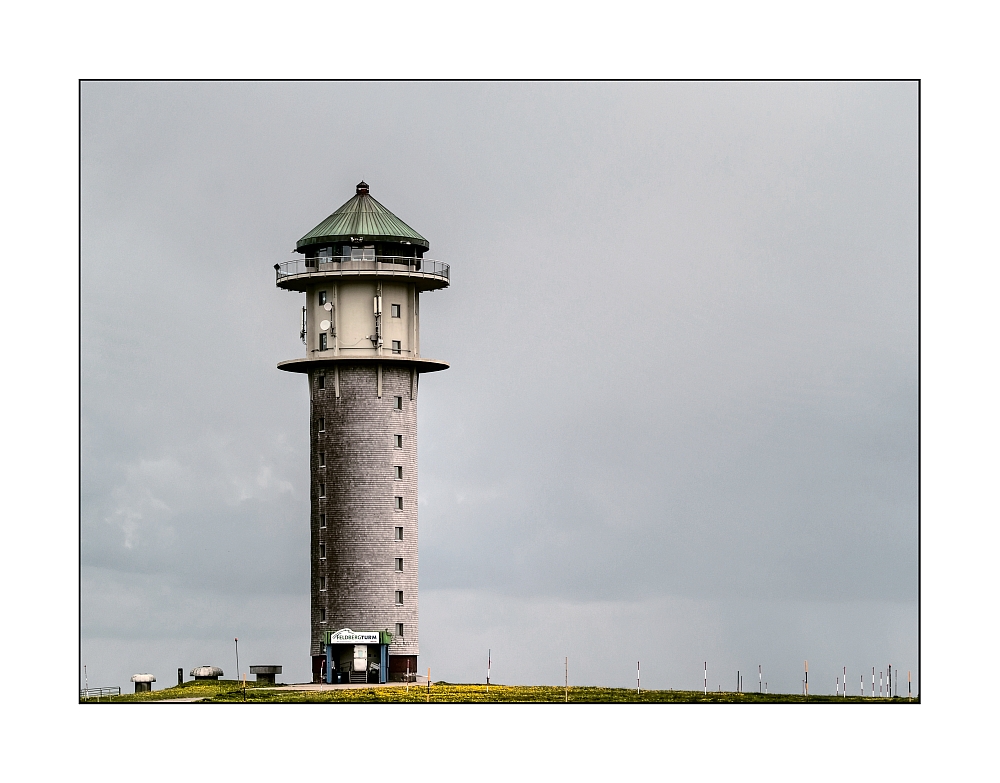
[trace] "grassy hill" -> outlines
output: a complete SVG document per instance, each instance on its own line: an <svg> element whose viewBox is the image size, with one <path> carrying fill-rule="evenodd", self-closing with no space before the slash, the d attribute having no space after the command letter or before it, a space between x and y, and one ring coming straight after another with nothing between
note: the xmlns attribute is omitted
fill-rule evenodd
<svg viewBox="0 0 1000 783"><path fill-rule="evenodd" d="M245 693L241 683L229 680L214 681L194 681L162 690L88 701L93 704L153 702L175 699L194 699L201 703L297 703L493 703L565 703L567 694L563 687L491 685L487 694L485 685L436 682L429 689L424 685L399 685L314 691L294 690L287 686L269 686L248 682ZM568 689L568 701L574 703L837 703L897 704L919 703L919 697L911 701L904 698L884 699L850 696L846 698L829 695L769 694L664 690L643 690L638 695L634 689L573 686Z"/></svg>

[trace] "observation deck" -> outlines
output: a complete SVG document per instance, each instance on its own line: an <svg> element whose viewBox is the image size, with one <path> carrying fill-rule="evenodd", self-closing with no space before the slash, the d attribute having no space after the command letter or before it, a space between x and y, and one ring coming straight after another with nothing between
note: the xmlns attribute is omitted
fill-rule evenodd
<svg viewBox="0 0 1000 783"><path fill-rule="evenodd" d="M296 259L274 265L277 286L286 290L305 292L318 282L325 281L368 279L395 279L413 284L418 291L440 290L450 285L450 264L431 259L399 256L369 255L364 257L350 256L323 256Z"/></svg>

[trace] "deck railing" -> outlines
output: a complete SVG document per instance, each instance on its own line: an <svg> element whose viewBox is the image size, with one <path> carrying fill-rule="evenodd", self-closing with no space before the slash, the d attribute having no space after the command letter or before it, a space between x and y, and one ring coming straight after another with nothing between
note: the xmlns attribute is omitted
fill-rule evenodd
<svg viewBox="0 0 1000 783"><path fill-rule="evenodd" d="M121 691L120 687L116 686L114 687L106 687L96 688L80 689L80 698L84 700L88 700L92 698L100 699L102 697L121 696Z"/></svg>
<svg viewBox="0 0 1000 783"><path fill-rule="evenodd" d="M450 264L431 259L396 256L369 256L365 257L341 256L319 256L314 258L301 258L276 264L275 268L277 281L289 276L330 272L348 275L376 272L380 275L388 275L411 276L415 274L424 275L450 280Z"/></svg>

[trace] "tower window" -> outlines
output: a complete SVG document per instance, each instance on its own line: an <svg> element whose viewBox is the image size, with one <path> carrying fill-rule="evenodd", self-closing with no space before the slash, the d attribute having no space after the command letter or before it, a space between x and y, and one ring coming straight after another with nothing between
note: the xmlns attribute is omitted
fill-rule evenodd
<svg viewBox="0 0 1000 783"><path fill-rule="evenodd" d="M321 306L326 304L327 300L327 291L318 291L318 304Z"/></svg>
<svg viewBox="0 0 1000 783"><path fill-rule="evenodd" d="M326 576L321 576L320 579L320 585L319 589L324 592L327 588L327 580Z"/></svg>
<svg viewBox="0 0 1000 783"><path fill-rule="evenodd" d="M317 378L317 389L325 389L325 375L321 374Z"/></svg>
<svg viewBox="0 0 1000 783"><path fill-rule="evenodd" d="M401 308L399 304L391 304L391 318L401 318Z"/></svg>
<svg viewBox="0 0 1000 783"><path fill-rule="evenodd" d="M396 628L395 635L398 637L404 637L404 623L395 623L395 630Z"/></svg>
<svg viewBox="0 0 1000 783"><path fill-rule="evenodd" d="M394 435L395 444L395 448L402 448L403 444L403 435L399 434Z"/></svg>
<svg viewBox="0 0 1000 783"><path fill-rule="evenodd" d="M400 496L395 496L395 509L402 511L403 509L403 498Z"/></svg>
<svg viewBox="0 0 1000 783"><path fill-rule="evenodd" d="M325 623L327 620L327 616L326 609L325 607L321 607L320 610L320 621Z"/></svg>
<svg viewBox="0 0 1000 783"><path fill-rule="evenodd" d="M393 340L392 343L392 354L401 354L401 341Z"/></svg>
<svg viewBox="0 0 1000 783"><path fill-rule="evenodd" d="M402 410L402 400L403 400L402 396L395 396L394 399L395 405L395 409Z"/></svg>
<svg viewBox="0 0 1000 783"><path fill-rule="evenodd" d="M320 559L326 559L326 550L325 543L320 542L319 547L319 555Z"/></svg>
<svg viewBox="0 0 1000 783"><path fill-rule="evenodd" d="M325 430L325 418L321 417L318 420L318 431L320 432L324 432Z"/></svg>
<svg viewBox="0 0 1000 783"><path fill-rule="evenodd" d="M398 525L395 529L395 540L403 541L403 527Z"/></svg>
<svg viewBox="0 0 1000 783"><path fill-rule="evenodd" d="M325 453L320 453L319 456L319 466L321 467L326 467Z"/></svg>
<svg viewBox="0 0 1000 783"><path fill-rule="evenodd" d="M326 528L327 524L326 519L326 514L324 513L320 515L320 527L322 528Z"/></svg>
<svg viewBox="0 0 1000 783"><path fill-rule="evenodd" d="M326 497L325 488L325 483L320 483L319 488L320 486L319 497L323 498Z"/></svg>
<svg viewBox="0 0 1000 783"><path fill-rule="evenodd" d="M399 572L403 571L403 558L398 557L394 559L394 570Z"/></svg>
<svg viewBox="0 0 1000 783"><path fill-rule="evenodd" d="M403 591L397 590L395 593L395 601L396 605L403 605Z"/></svg>
<svg viewBox="0 0 1000 783"><path fill-rule="evenodd" d="M402 466L394 466L395 474L395 479L400 480L403 478L403 470Z"/></svg>
<svg viewBox="0 0 1000 783"><path fill-rule="evenodd" d="M328 345L327 334L324 332L319 334L319 350L323 351L327 350Z"/></svg>

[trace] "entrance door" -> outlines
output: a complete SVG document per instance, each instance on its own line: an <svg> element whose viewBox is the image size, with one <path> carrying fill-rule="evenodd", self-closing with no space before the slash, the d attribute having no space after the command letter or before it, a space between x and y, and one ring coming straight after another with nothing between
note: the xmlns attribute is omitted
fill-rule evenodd
<svg viewBox="0 0 1000 783"><path fill-rule="evenodd" d="M367 672L367 645L354 645L353 671L358 672Z"/></svg>

